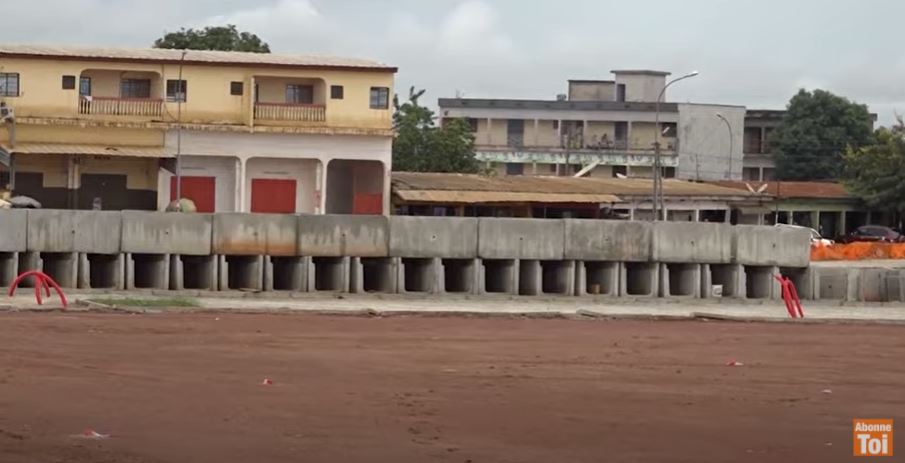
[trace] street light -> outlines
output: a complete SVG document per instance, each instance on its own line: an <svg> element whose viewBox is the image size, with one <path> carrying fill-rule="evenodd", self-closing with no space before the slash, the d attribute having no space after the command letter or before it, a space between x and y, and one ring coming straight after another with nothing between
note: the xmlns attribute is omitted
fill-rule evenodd
<svg viewBox="0 0 905 463"><path fill-rule="evenodd" d="M675 83L698 75L699 71L693 71L668 82L659 93L656 103L655 124L655 157L653 177L652 207L653 217L654 221L659 220L660 210L665 208L659 207L662 200L661 156L660 149L660 126L659 122L660 110L660 105L663 98L668 87Z"/></svg>
<svg viewBox="0 0 905 463"><path fill-rule="evenodd" d="M720 113L716 113L716 117L723 121L728 129L730 146L729 147L729 169L727 179L732 181L732 172L733 150L734 144L732 128L729 122L726 117Z"/></svg>

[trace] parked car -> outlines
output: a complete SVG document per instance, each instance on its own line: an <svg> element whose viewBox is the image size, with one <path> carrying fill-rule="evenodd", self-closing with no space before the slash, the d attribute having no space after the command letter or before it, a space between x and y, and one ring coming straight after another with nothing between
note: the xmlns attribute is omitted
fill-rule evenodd
<svg viewBox="0 0 905 463"><path fill-rule="evenodd" d="M843 238L843 242L847 243L858 242L901 242L905 241L905 237L898 232L888 227L873 225L865 225L857 228Z"/></svg>
<svg viewBox="0 0 905 463"><path fill-rule="evenodd" d="M834 241L829 239L823 238L821 234L816 230L812 228L798 225L787 224L781 223L777 223L774 227L784 228L788 228L803 229L809 231L811 237L811 241L812 245L827 246L835 243Z"/></svg>

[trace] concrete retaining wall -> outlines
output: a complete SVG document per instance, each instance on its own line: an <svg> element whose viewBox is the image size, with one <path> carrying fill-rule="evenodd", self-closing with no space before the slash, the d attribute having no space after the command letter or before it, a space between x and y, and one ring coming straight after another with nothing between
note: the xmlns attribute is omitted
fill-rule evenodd
<svg viewBox="0 0 905 463"><path fill-rule="evenodd" d="M27 244L27 210L0 210L0 252L21 252L26 250Z"/></svg>
<svg viewBox="0 0 905 463"><path fill-rule="evenodd" d="M328 256L385 257L389 255L389 231L390 225L388 219L383 216L314 215L303 215L298 218L298 250L302 255L315 256Z"/></svg>
<svg viewBox="0 0 905 463"><path fill-rule="evenodd" d="M295 256L298 252L298 219L293 215L221 213L213 215L212 230L212 252L219 255L262 256Z"/></svg>
<svg viewBox="0 0 905 463"><path fill-rule="evenodd" d="M155 254L211 255L212 231L212 216L208 214L182 214L159 212L141 212L123 211L122 216L122 248L124 252L132 253Z"/></svg>
<svg viewBox="0 0 905 463"><path fill-rule="evenodd" d="M730 263L732 259L733 233L732 226L728 224L677 222L655 222L653 226L653 234L651 260L658 262L671 263Z"/></svg>
<svg viewBox="0 0 905 463"><path fill-rule="evenodd" d="M34 210L30 211L0 211L0 279L7 280L24 269L41 268L55 275L64 286L97 289L169 289L339 292L500 294L517 295L640 297L710 297L713 284L723 285L726 297L777 298L776 285L769 279L781 270L796 279L804 297L839 297L844 299L895 300L905 289L900 272L847 273L842 277L808 273L808 236L794 229L699 223L661 223L593 220L563 220L439 217L235 214L183 214L127 211L123 212Z"/></svg>
<svg viewBox="0 0 905 463"><path fill-rule="evenodd" d="M739 225L732 228L736 262L745 265L772 265L788 267L807 267L810 260L810 232L803 228L758 226L750 225Z"/></svg>
<svg viewBox="0 0 905 463"><path fill-rule="evenodd" d="M565 224L564 220L537 219L480 218L478 222L478 257L493 259L508 259L563 260L565 245Z"/></svg>
<svg viewBox="0 0 905 463"><path fill-rule="evenodd" d="M435 257L464 259L477 257L478 239L478 219L470 218L446 217L420 217L394 216L389 219L390 229L389 252L392 257L429 258Z"/></svg>

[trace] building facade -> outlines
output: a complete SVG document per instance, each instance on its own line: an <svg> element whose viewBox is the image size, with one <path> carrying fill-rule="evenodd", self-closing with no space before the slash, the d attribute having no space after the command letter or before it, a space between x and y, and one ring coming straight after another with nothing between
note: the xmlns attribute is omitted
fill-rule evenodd
<svg viewBox="0 0 905 463"><path fill-rule="evenodd" d="M744 137L743 147L744 151L744 165L741 179L751 181L770 181L774 179L775 165L771 147L771 140L774 129L779 126L785 111L779 110L748 110L745 116Z"/></svg>
<svg viewBox="0 0 905 463"><path fill-rule="evenodd" d="M439 99L441 118L463 118L469 121L475 133L477 156L500 174L517 175L585 175L601 177L652 177L655 155L655 143L659 141L661 161L665 177L705 180L741 179L742 170L742 146L745 108L737 106L661 102L658 109L657 101L670 73L645 70L613 71L614 80L570 80L568 93L553 100L483 99Z"/></svg>
<svg viewBox="0 0 905 463"><path fill-rule="evenodd" d="M0 130L0 174L15 193L33 197L49 208L162 210L175 197L177 189L203 212L342 213L388 214L392 144L391 99L396 69L378 62L341 58L223 52L146 49L140 50L0 46L0 100L13 114Z"/></svg>

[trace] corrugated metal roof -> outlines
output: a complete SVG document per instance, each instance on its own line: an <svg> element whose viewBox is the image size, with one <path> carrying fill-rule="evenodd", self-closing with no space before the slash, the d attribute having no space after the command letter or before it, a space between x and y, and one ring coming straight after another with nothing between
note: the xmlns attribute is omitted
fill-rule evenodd
<svg viewBox="0 0 905 463"><path fill-rule="evenodd" d="M562 110L593 111L631 111L654 112L656 108L656 103L646 102L587 101L565 100L567 101L546 100L498 99L455 98L439 98L438 105L442 108L506 109ZM678 111L678 103L661 103L660 108L661 113L674 113Z"/></svg>
<svg viewBox="0 0 905 463"><path fill-rule="evenodd" d="M7 152L15 154L65 154L88 155L116 156L137 157L166 158L174 157L174 155L167 152L163 147L150 147L116 146L68 144L52 144L18 143L14 148L4 145L3 148Z"/></svg>
<svg viewBox="0 0 905 463"><path fill-rule="evenodd" d="M836 199L857 199L849 194L841 183L831 182L813 182L791 181L770 182L750 181L715 181L709 183L719 186L743 190L749 193L748 184L756 191L765 184L768 185L764 193L780 198Z"/></svg>
<svg viewBox="0 0 905 463"><path fill-rule="evenodd" d="M621 201L618 197L610 194L585 194L529 192L483 191L437 190L398 190L394 193L402 200L411 202L457 204L505 203L612 203Z"/></svg>
<svg viewBox="0 0 905 463"><path fill-rule="evenodd" d="M392 177L393 190L398 193L406 190L427 191L519 192L529 193L611 195L624 199L627 195L643 197L651 194L652 184L651 179L588 178L541 176L506 176L498 177L467 174L393 172ZM663 196L718 197L747 197L747 194L736 189L707 184L670 179L665 179L663 183Z"/></svg>
<svg viewBox="0 0 905 463"><path fill-rule="evenodd" d="M261 53L187 50L184 63L191 64L269 66L311 68L341 68L395 72L396 68L373 60L346 58L322 55L270 54ZM51 59L75 59L97 61L120 61L178 63L182 60L182 50L160 49L96 48L59 46L25 45L0 45L0 56L33 57L41 57Z"/></svg>

